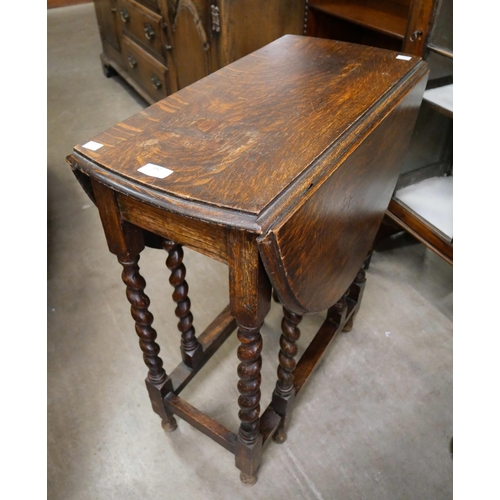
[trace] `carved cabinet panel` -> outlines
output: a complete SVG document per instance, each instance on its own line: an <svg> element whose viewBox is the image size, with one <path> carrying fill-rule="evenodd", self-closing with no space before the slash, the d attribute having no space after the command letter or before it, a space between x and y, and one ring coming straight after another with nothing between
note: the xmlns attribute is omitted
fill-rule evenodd
<svg viewBox="0 0 500 500"><path fill-rule="evenodd" d="M209 3L198 0L179 0L176 5L175 13L172 18L173 47L172 52L176 68L178 89L183 88L208 75L211 71L211 56L212 50L209 37L211 28L210 20Z"/></svg>
<svg viewBox="0 0 500 500"><path fill-rule="evenodd" d="M101 59L106 77L119 73L149 104L187 86L234 61L286 34L303 34L303 24L306 0L203 0L94 0L103 49Z"/></svg>
<svg viewBox="0 0 500 500"><path fill-rule="evenodd" d="M116 21L116 0L94 0L96 15L98 23L99 32L104 46L108 44L118 51L120 50L119 35L119 30Z"/></svg>

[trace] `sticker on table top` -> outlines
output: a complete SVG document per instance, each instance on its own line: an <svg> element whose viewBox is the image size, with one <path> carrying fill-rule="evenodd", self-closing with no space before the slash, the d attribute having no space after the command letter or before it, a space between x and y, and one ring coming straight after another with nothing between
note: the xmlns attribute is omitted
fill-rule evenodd
<svg viewBox="0 0 500 500"><path fill-rule="evenodd" d="M94 141L90 141L88 142L81 147L83 147L87 149L89 149L93 151L96 151L102 147L103 147L103 145Z"/></svg>
<svg viewBox="0 0 500 500"><path fill-rule="evenodd" d="M395 59L398 59L408 61L412 59L412 57L410 56L403 55L399 55L395 57L397 58Z"/></svg>
<svg viewBox="0 0 500 500"><path fill-rule="evenodd" d="M138 169L138 171L146 175L162 179L168 176L174 172L169 169L150 163L148 163Z"/></svg>

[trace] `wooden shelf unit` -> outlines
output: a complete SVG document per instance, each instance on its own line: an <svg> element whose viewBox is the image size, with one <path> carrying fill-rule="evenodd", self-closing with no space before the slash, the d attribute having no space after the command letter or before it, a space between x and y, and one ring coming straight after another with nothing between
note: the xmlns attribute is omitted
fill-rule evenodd
<svg viewBox="0 0 500 500"><path fill-rule="evenodd" d="M438 112L450 118L453 118L453 84L451 84L426 90L424 94L424 100Z"/></svg>
<svg viewBox="0 0 500 500"><path fill-rule="evenodd" d="M373 30L402 41L405 35L409 8L409 1L401 3L393 2L386 2L379 0L365 1L367 0L354 0L356 1L342 0L327 1L323 0L309 0L309 9L325 15L330 16Z"/></svg>
<svg viewBox="0 0 500 500"><path fill-rule="evenodd" d="M405 188L397 188L388 208L387 216L450 264L453 264L453 242L452 219L453 197L452 188L443 193L440 200L436 200L433 186L438 182L446 183L449 187L453 185L452 160L451 155L444 164L446 168L445 176L433 175L444 167L440 165L423 166L414 175L421 180L411 184ZM453 120L453 84L440 87L429 89L424 92L423 107L428 106L432 111L445 117L449 120ZM414 204L406 202L403 194L409 187L414 188L422 202ZM404 185L404 176L400 176L399 186ZM452 147L452 142L451 137L447 147L449 151ZM427 206L423 203L426 199ZM408 172L407 176L414 172ZM443 231L443 226L447 228Z"/></svg>
<svg viewBox="0 0 500 500"><path fill-rule="evenodd" d="M417 120L414 136L420 134L425 138L425 128L433 127L433 133L428 135L427 139L438 137L434 144L428 146L430 162L415 162L414 167L401 176L386 214L447 262L453 265L453 95L453 14L452 0L438 0L436 6L432 28L426 41L426 49L423 55L428 61L431 71L431 79L424 94L421 109L422 119ZM415 141L410 150L410 156L425 143L422 139ZM439 183L447 186L437 198L434 189ZM418 196L410 201L404 195L410 189ZM405 187L408 177L413 177L414 181Z"/></svg>
<svg viewBox="0 0 500 500"><path fill-rule="evenodd" d="M437 0L308 0L305 22L305 34L315 36L374 46L421 56L425 48L425 41L432 23Z"/></svg>

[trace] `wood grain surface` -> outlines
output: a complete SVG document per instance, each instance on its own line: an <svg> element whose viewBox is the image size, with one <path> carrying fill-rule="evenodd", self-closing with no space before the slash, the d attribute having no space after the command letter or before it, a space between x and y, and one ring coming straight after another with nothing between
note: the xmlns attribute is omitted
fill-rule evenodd
<svg viewBox="0 0 500 500"><path fill-rule="evenodd" d="M268 279L286 308L299 316L324 310L336 303L352 282L369 251L391 197L413 129L428 76L428 66L417 57L398 59L395 52L342 42L289 35L203 79L92 138L103 146L96 151L78 145L70 161L76 171L81 171L114 190L121 219L230 264L230 274L263 266ZM244 315L256 297L237 294L246 275L230 276L232 310ZM164 179L144 175L137 170L148 162L174 171ZM263 319L256 301L248 327L257 328ZM239 256L243 242L251 242L247 259Z"/></svg>
<svg viewBox="0 0 500 500"><path fill-rule="evenodd" d="M404 155L408 147L427 79L425 77L393 110L334 172L324 184L298 209L260 238L261 255L274 288L284 306L297 314L304 314L323 311L339 300L351 284L369 251L388 205L398 178Z"/></svg>
<svg viewBox="0 0 500 500"><path fill-rule="evenodd" d="M348 134L385 97L392 92L422 64L417 56L408 61L396 59L396 53L376 48L299 36L288 35L229 65L92 138L104 146L94 152L79 145L74 150L133 185L136 192L149 187L157 193L257 216L295 181L302 176L322 153ZM173 174L163 179L146 176L137 170L148 162L173 170Z"/></svg>

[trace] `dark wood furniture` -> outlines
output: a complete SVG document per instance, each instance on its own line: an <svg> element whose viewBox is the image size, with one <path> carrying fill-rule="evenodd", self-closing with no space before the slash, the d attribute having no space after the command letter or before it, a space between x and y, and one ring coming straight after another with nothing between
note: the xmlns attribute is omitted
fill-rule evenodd
<svg viewBox="0 0 500 500"><path fill-rule="evenodd" d="M428 76L427 64L419 58L399 59L397 53L359 45L300 36L285 36L166 98L74 148L68 160L79 182L98 207L108 246L123 267L123 279L148 373L146 383L153 408L168 432L176 428L175 415L185 420L234 454L244 484L254 484L264 447L273 439L283 443L295 399L336 333L350 330L361 301L365 282L364 262L391 197L399 172L399 165L409 143ZM181 398L180 393L222 343L237 327L240 344L237 351L240 429L234 433ZM138 262L144 244L156 244L168 253L167 261L181 336L181 364L168 374L164 368ZM228 305L201 335L195 335L184 266L182 245L229 265L230 295ZM273 288L284 309L276 385L270 406L260 413L262 325L269 310ZM301 317L327 310L326 320L297 363L296 359Z"/></svg>
<svg viewBox="0 0 500 500"><path fill-rule="evenodd" d="M209 0L94 0L103 50L101 58L106 77L119 74L150 104L165 97L261 47L285 34L302 34L305 0Z"/></svg>
<svg viewBox="0 0 500 500"><path fill-rule="evenodd" d="M423 56L424 43L431 25L435 7L435 0L307 0L306 35L342 40L401 51L405 53Z"/></svg>
<svg viewBox="0 0 500 500"><path fill-rule="evenodd" d="M404 231L408 232L449 263L453 263L452 200L452 155L453 145L452 104L453 48L453 7L452 0L308 0L305 31L309 35L364 44L421 56L429 64L430 74L426 91L408 153L401 164L401 174L377 240L381 241L390 235Z"/></svg>
<svg viewBox="0 0 500 500"><path fill-rule="evenodd" d="M425 43L424 59L429 63L430 77L419 114L414 132L393 197L388 208L386 222L389 220L415 237L447 262L453 265L453 74L453 57L452 0L439 0L431 29Z"/></svg>

